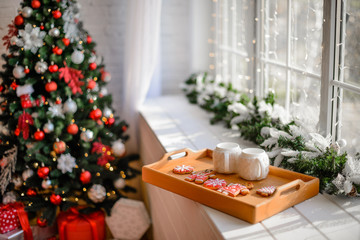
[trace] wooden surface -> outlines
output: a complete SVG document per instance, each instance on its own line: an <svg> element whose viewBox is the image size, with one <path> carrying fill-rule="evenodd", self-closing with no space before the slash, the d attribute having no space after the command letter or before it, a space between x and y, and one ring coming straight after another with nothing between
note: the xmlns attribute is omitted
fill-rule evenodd
<svg viewBox="0 0 360 240"><path fill-rule="evenodd" d="M360 199L332 196L320 194L295 206L277 214L257 224L251 224L173 193L145 183L153 224L153 233L154 239L281 239L360 239ZM167 96L149 100L140 110L141 116L140 122L141 152L143 164L148 164L158 161L164 153L183 148L189 148L195 150L206 148L214 149L217 143L227 141L238 142L242 148L249 147L256 147L253 143L240 139L238 131L226 129L221 125L209 125L209 119L211 115L195 105L189 105L183 95L177 96Z"/></svg>

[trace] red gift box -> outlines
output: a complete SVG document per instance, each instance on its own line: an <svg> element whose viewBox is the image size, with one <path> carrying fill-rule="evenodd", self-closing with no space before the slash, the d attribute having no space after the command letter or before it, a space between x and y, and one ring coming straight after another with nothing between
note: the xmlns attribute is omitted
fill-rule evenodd
<svg viewBox="0 0 360 240"><path fill-rule="evenodd" d="M57 220L59 235L60 240L105 240L105 214L101 211L97 211L90 214L84 214L80 213L76 208L72 208L65 212L62 212L58 215Z"/></svg>
<svg viewBox="0 0 360 240"><path fill-rule="evenodd" d="M32 233L28 219L27 213L25 212L23 204L21 203L15 202L17 203L10 203L6 205L0 205L0 232L1 234L17 229L21 226L24 232L24 239L27 240L32 240L33 238Z"/></svg>

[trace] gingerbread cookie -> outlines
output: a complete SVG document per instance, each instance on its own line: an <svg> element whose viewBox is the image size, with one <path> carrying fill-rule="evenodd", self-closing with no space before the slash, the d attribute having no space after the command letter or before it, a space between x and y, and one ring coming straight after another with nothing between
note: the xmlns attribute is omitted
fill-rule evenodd
<svg viewBox="0 0 360 240"><path fill-rule="evenodd" d="M254 188L254 187L253 183L249 182L246 182L241 185L243 185L250 190Z"/></svg>
<svg viewBox="0 0 360 240"><path fill-rule="evenodd" d="M204 182L204 186L210 189L216 190L222 187L225 187L226 185L226 181L222 179L217 178L215 179L210 179Z"/></svg>
<svg viewBox="0 0 360 240"><path fill-rule="evenodd" d="M229 186L223 187L217 190L219 192L220 192L225 195L235 197L239 194L241 189L240 186L235 185L231 185Z"/></svg>
<svg viewBox="0 0 360 240"><path fill-rule="evenodd" d="M247 186L241 184L235 183L231 183L227 186L237 186L240 190L240 194L244 196L250 193L250 191Z"/></svg>
<svg viewBox="0 0 360 240"><path fill-rule="evenodd" d="M194 182L198 184L202 184L203 183L210 178L214 178L216 176L213 170L207 169L206 170L194 172L190 175L185 178L186 181Z"/></svg>
<svg viewBox="0 0 360 240"><path fill-rule="evenodd" d="M192 166L188 165L180 165L176 166L173 170L173 173L180 174L188 174L193 172L194 170L194 168Z"/></svg>
<svg viewBox="0 0 360 240"><path fill-rule="evenodd" d="M264 197L268 197L272 195L275 192L276 188L277 187L272 186L268 186L266 187L262 187L262 188L257 190L256 193Z"/></svg>

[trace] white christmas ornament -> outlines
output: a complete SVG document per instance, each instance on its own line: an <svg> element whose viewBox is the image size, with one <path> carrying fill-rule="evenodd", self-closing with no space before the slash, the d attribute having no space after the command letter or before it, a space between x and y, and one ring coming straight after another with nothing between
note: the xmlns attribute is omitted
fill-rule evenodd
<svg viewBox="0 0 360 240"><path fill-rule="evenodd" d="M43 46L43 40L46 35L46 32L42 31L41 32L39 27L34 27L30 24L28 22L23 30L19 30L19 34L20 38L19 39L19 44L23 44L24 49L27 50L31 50L32 53L35 54L39 48Z"/></svg>
<svg viewBox="0 0 360 240"><path fill-rule="evenodd" d="M6 192L3 197L3 204L5 205L7 204L16 202L17 198L16 194L12 191L8 192Z"/></svg>
<svg viewBox="0 0 360 240"><path fill-rule="evenodd" d="M25 182L29 177L33 176L34 172L32 169L28 168L29 169L24 170L22 174L22 177Z"/></svg>
<svg viewBox="0 0 360 240"><path fill-rule="evenodd" d="M76 165L76 159L73 157L68 153L66 154L62 154L57 160L58 163L57 168L64 174L68 172L72 172Z"/></svg>
<svg viewBox="0 0 360 240"><path fill-rule="evenodd" d="M42 74L45 73L48 68L48 64L46 62L42 61L38 61L35 66L35 70L38 74Z"/></svg>
<svg viewBox="0 0 360 240"><path fill-rule="evenodd" d="M29 94L29 95L33 93L34 91L33 87L31 86L33 85L27 84L26 84L22 86L18 86L16 89L16 93L18 97L20 97L24 95Z"/></svg>
<svg viewBox="0 0 360 240"><path fill-rule="evenodd" d="M119 178L115 180L114 181L114 185L116 189L123 189L126 185L126 183L124 179L123 178Z"/></svg>
<svg viewBox="0 0 360 240"><path fill-rule="evenodd" d="M84 59L84 54L80 51L76 50L72 53L71 58L72 62L76 64L80 64L82 63Z"/></svg>
<svg viewBox="0 0 360 240"><path fill-rule="evenodd" d="M53 118L54 117L64 118L65 117L62 110L62 104L53 104L51 103L47 113Z"/></svg>
<svg viewBox="0 0 360 240"><path fill-rule="evenodd" d="M97 58L95 54L92 53L89 59L88 60L89 63L94 63L95 62Z"/></svg>
<svg viewBox="0 0 360 240"><path fill-rule="evenodd" d="M122 157L125 153L126 149L125 150L125 145L123 143L121 139L118 140L114 142L113 141L112 147L112 151L114 156L118 157Z"/></svg>
<svg viewBox="0 0 360 240"><path fill-rule="evenodd" d="M20 188L21 187L23 183L23 179L19 176L15 177L12 179L12 181L16 189Z"/></svg>
<svg viewBox="0 0 360 240"><path fill-rule="evenodd" d="M87 129L87 130L81 133L80 136L80 137L83 141L88 142L92 141L94 138L94 134L91 130Z"/></svg>
<svg viewBox="0 0 360 240"><path fill-rule="evenodd" d="M114 238L127 240L134 239L141 239L144 234L149 227L151 222L145 206L143 202L136 200L122 198L116 202L111 210L111 215L106 217L105 220Z"/></svg>
<svg viewBox="0 0 360 240"><path fill-rule="evenodd" d="M43 128L44 132L48 134L54 131L54 124L49 121L49 122L46 123Z"/></svg>
<svg viewBox="0 0 360 240"><path fill-rule="evenodd" d="M14 66L13 72L13 76L18 79L25 77L24 67L19 65L15 67Z"/></svg>
<svg viewBox="0 0 360 240"><path fill-rule="evenodd" d="M110 114L113 114L111 109L107 107L105 107L103 111L103 113L104 117L108 118L112 115Z"/></svg>
<svg viewBox="0 0 360 240"><path fill-rule="evenodd" d="M102 87L99 93L100 94L104 96L107 96L108 94L108 90L107 89L103 87L103 89Z"/></svg>
<svg viewBox="0 0 360 240"><path fill-rule="evenodd" d="M73 101L70 97L64 104L64 108L63 108L65 113L75 113L77 110L77 106L75 101Z"/></svg>
<svg viewBox="0 0 360 240"><path fill-rule="evenodd" d="M43 189L49 189L51 186L51 180L47 179L45 179L43 180L41 185Z"/></svg>
<svg viewBox="0 0 360 240"><path fill-rule="evenodd" d="M94 184L90 189L88 192L88 195L89 199L95 203L98 203L103 202L106 196L106 191L105 187L99 184Z"/></svg>
<svg viewBox="0 0 360 240"><path fill-rule="evenodd" d="M31 17L32 13L33 13L33 9L30 7L27 6L23 8L21 12L23 17L27 18Z"/></svg>
<svg viewBox="0 0 360 240"><path fill-rule="evenodd" d="M49 30L49 35L53 37L58 37L60 34L60 32L58 28L53 28Z"/></svg>

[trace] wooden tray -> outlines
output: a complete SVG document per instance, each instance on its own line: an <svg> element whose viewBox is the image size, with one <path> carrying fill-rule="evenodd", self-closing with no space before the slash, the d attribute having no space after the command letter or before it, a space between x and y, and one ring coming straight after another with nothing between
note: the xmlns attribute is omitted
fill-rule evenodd
<svg viewBox="0 0 360 240"><path fill-rule="evenodd" d="M155 163L143 166L142 171L142 177L143 181L191 199L198 202L218 210L252 223L256 223L314 196L318 194L319 190L319 179L314 177L279 168L271 166L268 177L266 179L258 181L250 181L255 185L248 195L234 197L226 196L216 191L208 189L201 185L183 180L188 175L179 175L172 172L173 168L177 165L190 165L194 167L196 171L207 169L213 169L212 156L212 150L206 149L195 152L189 149L183 149L165 154L162 159ZM237 174L217 174L218 178L225 179L227 183L241 183L250 182L240 178ZM256 194L256 190L264 186L268 186L272 185L276 187L275 193L269 197L262 197ZM181 153L185 153L185 156L171 160L171 156Z"/></svg>

